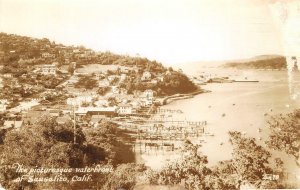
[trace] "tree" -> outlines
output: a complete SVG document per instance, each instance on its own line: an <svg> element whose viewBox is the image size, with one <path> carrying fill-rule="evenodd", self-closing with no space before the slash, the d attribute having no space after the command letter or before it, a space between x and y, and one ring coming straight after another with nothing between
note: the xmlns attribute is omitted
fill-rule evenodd
<svg viewBox="0 0 300 190"><path fill-rule="evenodd" d="M122 164L117 167L114 172L107 176L107 180L103 187L103 189L110 190L120 189L124 189L128 190L133 189L137 181L137 177L143 174L143 173L146 169L147 168L143 165L139 165L132 163L128 164Z"/></svg>
<svg viewBox="0 0 300 190"><path fill-rule="evenodd" d="M177 185L183 182L185 186L188 190L194 190L205 189L207 184L205 183L208 176L211 176L211 171L206 165L208 162L206 156L202 156L198 155L198 146L194 145L189 141L185 141L182 152L182 157L180 160L172 162L166 166L159 172L154 172L149 176L149 180L151 184L173 185Z"/></svg>
<svg viewBox="0 0 300 190"><path fill-rule="evenodd" d="M128 135L123 131L117 128L116 124L106 121L101 121L98 128L93 128L85 131L85 135L87 139L88 145L90 147L97 147L97 151L93 153L90 157L92 160L91 164L96 162L105 160L106 162L115 166L119 164L126 163L130 163L135 161L135 158L130 146L125 144L124 140L128 138Z"/></svg>
<svg viewBox="0 0 300 190"><path fill-rule="evenodd" d="M271 132L267 141L266 142L269 148L286 152L286 153L291 155L295 158L297 165L300 165L299 159L300 153L300 132L299 128L300 122L300 110L296 110L292 113L291 113L284 115L280 114L279 116L271 117L268 122L268 127L271 131Z"/></svg>
<svg viewBox="0 0 300 190"><path fill-rule="evenodd" d="M68 67L68 71L72 76L74 73L75 69L74 65L70 64Z"/></svg>
<svg viewBox="0 0 300 190"><path fill-rule="evenodd" d="M97 80L92 78L88 76L84 76L80 78L79 78L78 82L75 85L76 88L79 88L92 89L98 86Z"/></svg>
<svg viewBox="0 0 300 190"><path fill-rule="evenodd" d="M193 83L189 80L187 76L181 73L173 71L170 75L166 75L163 82L159 83L158 87L161 88L164 94L171 95L178 93L189 93L194 91L198 89L198 87Z"/></svg>
<svg viewBox="0 0 300 190"><path fill-rule="evenodd" d="M29 173L20 173L16 172L16 168L13 166L17 163L22 164L25 168L46 167L50 168L55 167L69 168L74 167L83 167L84 145L85 138L82 132L77 128L76 134L77 144L73 144L73 128L71 124L63 125L59 125L56 123L54 118L46 118L37 125L20 129L19 131L14 130L7 132L4 140L3 149L1 153L1 158L2 162L0 180L3 186L8 189L18 189L26 187L30 187L32 189L39 188L39 184L29 183L25 181L17 182L13 182L16 178Z"/></svg>
<svg viewBox="0 0 300 190"><path fill-rule="evenodd" d="M232 155L233 157L232 162L232 166L239 177L239 186L243 183L247 183L255 186L259 188L265 174L272 174L272 170L269 166L268 160L272 155L261 146L257 145L254 138L249 138L243 137L241 133L235 131L233 132L229 132L230 140L233 147L233 151Z"/></svg>
<svg viewBox="0 0 300 190"><path fill-rule="evenodd" d="M111 89L111 87L99 87L97 93L102 96L106 95Z"/></svg>

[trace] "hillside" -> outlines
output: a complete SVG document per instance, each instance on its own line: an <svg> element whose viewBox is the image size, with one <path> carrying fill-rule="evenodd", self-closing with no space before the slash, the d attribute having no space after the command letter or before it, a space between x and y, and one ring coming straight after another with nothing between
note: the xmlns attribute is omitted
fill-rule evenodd
<svg viewBox="0 0 300 190"><path fill-rule="evenodd" d="M133 71L128 74L130 77L122 83L123 87L128 87L128 91L151 89L157 92L158 96L170 95L178 93L189 93L198 89L182 72L175 71L171 68L166 68L160 63L154 60L152 61L146 58L140 57L134 57L126 55L120 55L109 52L98 52L81 46L77 47L73 46L67 46L53 42L46 38L40 39L33 38L11 34L0 33L0 69L2 74L11 74L18 79L22 76L29 75L40 65L51 64L56 66L59 72L60 71L68 69L68 76L73 75L75 70L92 64L101 65L114 65L118 67L128 67L135 71ZM143 80L144 74L151 75ZM56 82L54 85L50 85L52 89L56 87ZM117 72L111 71L111 75Z"/></svg>
<svg viewBox="0 0 300 190"><path fill-rule="evenodd" d="M274 69L278 70L285 69L286 67L286 62L285 57L276 55L261 55L263 56L258 56L250 59L242 60L227 62L227 63L223 65L223 67L228 68L248 69Z"/></svg>

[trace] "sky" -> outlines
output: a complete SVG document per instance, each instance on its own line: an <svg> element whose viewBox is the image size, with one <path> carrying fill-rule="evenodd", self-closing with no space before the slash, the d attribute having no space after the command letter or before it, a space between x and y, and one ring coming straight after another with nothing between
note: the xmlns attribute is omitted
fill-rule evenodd
<svg viewBox="0 0 300 190"><path fill-rule="evenodd" d="M247 58L259 55L270 54L284 54L284 36L279 21L275 19L272 5L279 2L268 0L0 0L0 31L40 38L46 37L55 42L70 45L81 45L99 51L109 51L122 54L138 55L170 64L195 61L226 60Z"/></svg>

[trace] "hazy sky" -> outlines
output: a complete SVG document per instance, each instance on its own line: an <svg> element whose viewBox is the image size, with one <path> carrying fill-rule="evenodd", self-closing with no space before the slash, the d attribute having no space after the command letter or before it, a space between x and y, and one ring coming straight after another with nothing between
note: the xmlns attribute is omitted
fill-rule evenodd
<svg viewBox="0 0 300 190"><path fill-rule="evenodd" d="M233 59L244 58L264 54L283 54L283 49L281 32L278 25L272 16L269 5L271 1L263 0L0 0L0 31L9 33L13 33L41 38L46 37L52 40L69 45L82 45L97 50L104 51L109 50L113 52L133 55L137 54L168 63L173 63L189 61Z"/></svg>

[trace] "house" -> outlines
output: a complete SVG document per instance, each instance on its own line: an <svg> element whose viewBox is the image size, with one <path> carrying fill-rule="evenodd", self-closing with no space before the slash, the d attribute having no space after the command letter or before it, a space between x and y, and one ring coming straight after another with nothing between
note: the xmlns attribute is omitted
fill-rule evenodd
<svg viewBox="0 0 300 190"><path fill-rule="evenodd" d="M167 70L165 74L166 75L172 75L171 71Z"/></svg>
<svg viewBox="0 0 300 190"><path fill-rule="evenodd" d="M88 106L90 107L79 107L75 112L76 115L88 115L86 114L95 115L104 115L111 116L116 115L117 111L116 113L116 107L92 107Z"/></svg>
<svg viewBox="0 0 300 190"><path fill-rule="evenodd" d="M129 103L132 105L133 109L135 109L136 110L141 108L141 104L140 101L136 100L134 100Z"/></svg>
<svg viewBox="0 0 300 190"><path fill-rule="evenodd" d="M52 107L55 109L61 110L60 111L60 113L65 114L63 115L67 114L69 115L73 113L74 109L74 106L59 104L61 105L56 105Z"/></svg>
<svg viewBox="0 0 300 190"><path fill-rule="evenodd" d="M71 122L72 120L70 116L68 115L63 115L65 116L60 116L56 118L56 122L61 125L63 125Z"/></svg>
<svg viewBox="0 0 300 190"><path fill-rule="evenodd" d="M123 73L122 75L121 73L120 80L121 81L122 81L126 80L127 76L127 75Z"/></svg>
<svg viewBox="0 0 300 190"><path fill-rule="evenodd" d="M94 104L98 107L108 106L109 104L108 100L104 99L101 99L94 102Z"/></svg>
<svg viewBox="0 0 300 190"><path fill-rule="evenodd" d="M10 73L6 73L2 75L4 76L2 77L7 78L12 78L14 76Z"/></svg>
<svg viewBox="0 0 300 190"><path fill-rule="evenodd" d="M148 100L153 100L154 96L154 94L153 90L149 89L148 89L144 91L143 96Z"/></svg>
<svg viewBox="0 0 300 190"><path fill-rule="evenodd" d="M143 107L147 107L152 105L153 104L153 100L143 98L143 99L140 100L140 105Z"/></svg>
<svg viewBox="0 0 300 190"><path fill-rule="evenodd" d="M132 114L132 105L128 104L119 104L118 107L118 114L123 115L128 115Z"/></svg>
<svg viewBox="0 0 300 190"><path fill-rule="evenodd" d="M98 83L99 87L105 87L110 86L110 84L108 80L106 79L102 80L101 79Z"/></svg>
<svg viewBox="0 0 300 190"><path fill-rule="evenodd" d="M116 75L111 75L107 77L109 82L113 81L116 77L117 78L119 77Z"/></svg>
<svg viewBox="0 0 300 190"><path fill-rule="evenodd" d="M156 79L152 79L150 82L151 84L155 84L155 86L158 82L158 80Z"/></svg>
<svg viewBox="0 0 300 190"><path fill-rule="evenodd" d="M107 117L104 115L93 115L92 114L91 119L89 123L91 125L95 127L98 127L100 122Z"/></svg>
<svg viewBox="0 0 300 190"><path fill-rule="evenodd" d="M47 64L49 65L44 65L40 66L39 70L39 74L40 73L44 75L56 75L56 69L57 69L55 65Z"/></svg>
<svg viewBox="0 0 300 190"><path fill-rule="evenodd" d="M112 93L115 94L119 94L120 92L120 88L119 90L118 86L112 86Z"/></svg>
<svg viewBox="0 0 300 190"><path fill-rule="evenodd" d="M3 112L5 112L7 107L8 106L4 104L0 104L0 113Z"/></svg>
<svg viewBox="0 0 300 190"><path fill-rule="evenodd" d="M50 54L49 52L45 52L43 53L42 54L42 58L55 58L55 54Z"/></svg>
<svg viewBox="0 0 300 190"><path fill-rule="evenodd" d="M93 98L92 96L79 96L75 98L69 98L67 99L67 103L68 105L77 106L82 104L83 103L91 103Z"/></svg>
<svg viewBox="0 0 300 190"><path fill-rule="evenodd" d="M145 71L142 76L141 79L141 81L146 81L151 80L151 76L152 76L150 72L149 71Z"/></svg>
<svg viewBox="0 0 300 190"><path fill-rule="evenodd" d="M129 68L125 67L122 67L121 70L121 72L125 73L129 73L130 69L129 71Z"/></svg>
<svg viewBox="0 0 300 190"><path fill-rule="evenodd" d="M78 76L71 76L67 81L67 83L72 84L73 84L77 83L79 79Z"/></svg>
<svg viewBox="0 0 300 190"><path fill-rule="evenodd" d="M142 94L142 92L138 90L135 90L133 91L134 97L140 97Z"/></svg>
<svg viewBox="0 0 300 190"><path fill-rule="evenodd" d="M5 121L4 122L3 129L15 128L19 128L22 127L23 123L23 121L17 121L7 120Z"/></svg>
<svg viewBox="0 0 300 190"><path fill-rule="evenodd" d="M128 91L128 90L124 88L120 88L120 92L119 93L123 95L127 95Z"/></svg>
<svg viewBox="0 0 300 190"><path fill-rule="evenodd" d="M47 109L47 111L48 111L50 116L57 117L59 117L60 113L60 110L56 109Z"/></svg>
<svg viewBox="0 0 300 190"><path fill-rule="evenodd" d="M29 110L27 113L23 114L22 121L23 119L24 124L30 124L28 125L35 123L38 119L43 117L45 115L49 113L47 112L46 112L41 109L42 110ZM37 105L36 107L38 107Z"/></svg>
<svg viewBox="0 0 300 190"><path fill-rule="evenodd" d="M8 104L8 100L6 99L0 99L0 104Z"/></svg>
<svg viewBox="0 0 300 190"><path fill-rule="evenodd" d="M73 53L77 54L81 52L80 49L73 49Z"/></svg>

